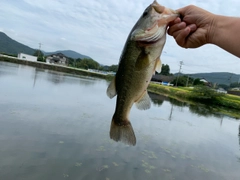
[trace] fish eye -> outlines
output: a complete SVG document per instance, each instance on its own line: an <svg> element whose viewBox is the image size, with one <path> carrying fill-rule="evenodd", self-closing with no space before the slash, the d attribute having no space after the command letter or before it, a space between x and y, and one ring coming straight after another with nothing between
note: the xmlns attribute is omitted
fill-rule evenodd
<svg viewBox="0 0 240 180"><path fill-rule="evenodd" d="M145 17L148 13L149 12L145 11L142 16L143 17Z"/></svg>

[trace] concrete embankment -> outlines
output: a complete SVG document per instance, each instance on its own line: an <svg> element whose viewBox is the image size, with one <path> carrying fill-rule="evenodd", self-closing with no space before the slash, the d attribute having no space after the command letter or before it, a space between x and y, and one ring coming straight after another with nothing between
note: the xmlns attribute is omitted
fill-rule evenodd
<svg viewBox="0 0 240 180"><path fill-rule="evenodd" d="M100 73L88 71L89 70L80 69L69 67L44 63L45 62L38 62L33 61L21 60L17 58L13 57L12 58L1 55L0 57L0 61L11 62L9 63L14 63L31 66L39 68L47 69L56 71L68 73L72 74L83 75L91 76L106 79L111 79L113 76Z"/></svg>

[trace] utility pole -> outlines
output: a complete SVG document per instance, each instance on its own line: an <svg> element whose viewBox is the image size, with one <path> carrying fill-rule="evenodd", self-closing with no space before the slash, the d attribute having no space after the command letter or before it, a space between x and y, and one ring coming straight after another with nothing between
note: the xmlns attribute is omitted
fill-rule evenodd
<svg viewBox="0 0 240 180"><path fill-rule="evenodd" d="M41 46L43 44L39 43L39 46L38 57L39 58Z"/></svg>
<svg viewBox="0 0 240 180"><path fill-rule="evenodd" d="M231 74L228 80L229 80L231 85L232 82L232 75L234 74Z"/></svg>
<svg viewBox="0 0 240 180"><path fill-rule="evenodd" d="M189 74L188 76L186 84L186 87L188 87L189 78Z"/></svg>
<svg viewBox="0 0 240 180"><path fill-rule="evenodd" d="M238 85L240 82L240 78L239 76Z"/></svg>
<svg viewBox="0 0 240 180"><path fill-rule="evenodd" d="M178 82L178 81L181 70L183 63L183 61L180 61L180 66L177 78L176 83L176 87Z"/></svg>

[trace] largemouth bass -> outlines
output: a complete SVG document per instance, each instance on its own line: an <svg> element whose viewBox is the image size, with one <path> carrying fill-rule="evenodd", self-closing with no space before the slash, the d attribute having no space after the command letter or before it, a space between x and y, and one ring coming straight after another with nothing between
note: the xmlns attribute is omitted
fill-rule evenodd
<svg viewBox="0 0 240 180"><path fill-rule="evenodd" d="M116 141L121 141L132 146L136 144L136 138L131 124L129 120L129 115L132 105L135 103L138 109L149 109L151 105L151 101L147 92L147 88L153 74L161 71L161 65L160 56L166 40L166 31L168 23L173 20L178 16L178 13L161 5L155 1L148 6L129 34L120 58L118 70L115 77L107 89L107 94L111 99L117 94L116 108L112 120L110 130L110 138Z"/></svg>

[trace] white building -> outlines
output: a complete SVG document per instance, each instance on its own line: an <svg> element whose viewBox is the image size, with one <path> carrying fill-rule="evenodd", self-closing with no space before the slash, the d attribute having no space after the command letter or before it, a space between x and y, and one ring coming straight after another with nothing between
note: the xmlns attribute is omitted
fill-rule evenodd
<svg viewBox="0 0 240 180"><path fill-rule="evenodd" d="M227 94L227 91L222 88L220 88L216 90L217 92Z"/></svg>
<svg viewBox="0 0 240 180"><path fill-rule="evenodd" d="M37 61L37 57L35 56L30 55L22 53L19 53L18 55L18 59L26 60L31 61Z"/></svg>

